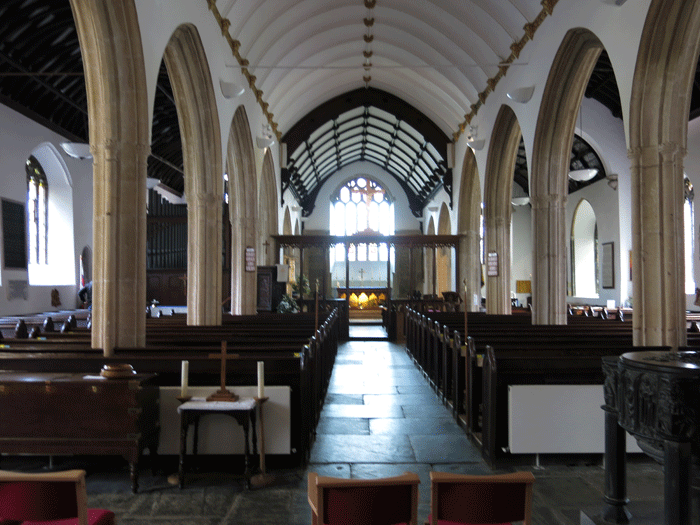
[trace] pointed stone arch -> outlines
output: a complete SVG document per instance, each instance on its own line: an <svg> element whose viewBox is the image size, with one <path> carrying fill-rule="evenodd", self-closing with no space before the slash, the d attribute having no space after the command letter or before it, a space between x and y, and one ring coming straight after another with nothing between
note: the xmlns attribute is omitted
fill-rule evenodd
<svg viewBox="0 0 700 525"><path fill-rule="evenodd" d="M116 0L109 2L85 2L70 0L81 47L85 74L91 151L93 156L93 248L94 252L93 289L92 347L103 349L105 356L112 356L114 347L145 347L146 258L146 165L149 148L148 109L145 67L137 13L133 0Z"/></svg>
<svg viewBox="0 0 700 525"><path fill-rule="evenodd" d="M533 324L567 324L566 297L567 293L566 264L566 242L567 232L565 214L568 191L568 177L575 122L586 86L603 47L598 38L587 29L575 28L566 34L555 57L544 91L537 122L533 151L531 178L532 232L534 254L532 287L533 295Z"/></svg>
<svg viewBox="0 0 700 525"><path fill-rule="evenodd" d="M683 197L684 193L683 161L687 145L687 126L691 94L700 48L700 3L680 0L653 0L650 5L642 35L631 93L629 127L629 157L631 161L634 304L633 340L635 346L663 345L673 347L685 346L687 339L686 327L684 277Z"/></svg>
<svg viewBox="0 0 700 525"><path fill-rule="evenodd" d="M443 291L453 291L452 280L452 248L448 247L441 247L436 250L437 291L439 297ZM443 202L440 209L438 221L438 234L448 235L452 233L450 213L447 204Z"/></svg>
<svg viewBox="0 0 700 525"><path fill-rule="evenodd" d="M479 174L476 160L472 148L467 148L464 159L460 188L458 214L458 231L460 236L459 259L457 266L461 272L457 279L466 282L467 307L469 311L479 311L481 288L481 263L480 252L481 230L481 195ZM457 289L462 292L465 282L457 282ZM477 301L472 300L476 295Z"/></svg>
<svg viewBox="0 0 700 525"><path fill-rule="evenodd" d="M279 199L275 177L274 164L270 150L268 148L264 155L259 193L258 224L259 240L259 244L261 252L261 264L270 265L277 263L279 254L274 253L275 242L271 235L277 234L279 229L278 221L279 205Z"/></svg>
<svg viewBox="0 0 700 525"><path fill-rule="evenodd" d="M514 170L521 137L521 130L515 114L509 106L502 106L496 118L486 168L485 181L484 212L486 253L496 252L498 259L498 275L487 277L486 309L489 314L511 314L511 230L512 208L511 202Z"/></svg>
<svg viewBox="0 0 700 525"><path fill-rule="evenodd" d="M288 205L285 209L283 221L283 226L282 231L283 235L292 235L292 231L291 216L290 211Z"/></svg>
<svg viewBox="0 0 700 525"><path fill-rule="evenodd" d="M247 247L255 248L256 244L257 189L255 163L255 152L248 118L244 106L239 106L234 114L229 133L226 162L231 190L229 206L232 233L231 290L231 314L256 314L256 273L245 271L245 255Z"/></svg>
<svg viewBox="0 0 700 525"><path fill-rule="evenodd" d="M221 323L221 260L222 246L221 241L223 193L223 175L217 106L207 60L197 29L193 25L185 24L176 29L166 47L164 57L171 83L179 120L182 141L185 193L188 211L187 323L191 325L215 325Z"/></svg>

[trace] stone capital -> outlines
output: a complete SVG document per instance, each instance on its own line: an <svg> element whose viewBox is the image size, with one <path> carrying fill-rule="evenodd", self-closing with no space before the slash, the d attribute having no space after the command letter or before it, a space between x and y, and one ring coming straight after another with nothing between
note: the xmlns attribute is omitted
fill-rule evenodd
<svg viewBox="0 0 700 525"><path fill-rule="evenodd" d="M633 147L628 150L628 157L631 161L633 167L650 167L660 165L658 164L673 161L678 161L685 157L688 150L677 143L663 142L665 143L647 146Z"/></svg>
<svg viewBox="0 0 700 525"><path fill-rule="evenodd" d="M565 195L555 194L545 194L541 195L530 195L530 203L533 209L542 209L563 208L566 206L567 198Z"/></svg>

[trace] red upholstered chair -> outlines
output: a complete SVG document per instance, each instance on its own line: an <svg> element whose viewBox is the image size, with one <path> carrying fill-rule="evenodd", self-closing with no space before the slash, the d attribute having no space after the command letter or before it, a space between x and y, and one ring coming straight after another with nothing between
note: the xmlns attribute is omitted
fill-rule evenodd
<svg viewBox="0 0 700 525"><path fill-rule="evenodd" d="M312 513L312 525L372 525L417 524L418 486L420 482L418 475L407 472L401 476L375 479L343 479L319 476L315 473L308 473L308 498Z"/></svg>
<svg viewBox="0 0 700 525"><path fill-rule="evenodd" d="M111 511L98 509L87 509L87 497L85 481L85 470L71 470L62 472L40 473L23 473L0 471L0 524L21 523L28 525L114 525L116 516Z"/></svg>
<svg viewBox="0 0 700 525"><path fill-rule="evenodd" d="M508 523L521 520L524 525L531 525L533 475L529 472L518 472L500 475L465 475L436 472L431 472L431 513L427 523L434 525L475 524L484 525Z"/></svg>

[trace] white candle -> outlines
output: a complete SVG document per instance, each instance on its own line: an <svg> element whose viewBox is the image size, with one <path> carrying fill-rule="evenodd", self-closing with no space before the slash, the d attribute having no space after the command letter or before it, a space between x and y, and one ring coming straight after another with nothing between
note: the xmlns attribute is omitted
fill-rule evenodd
<svg viewBox="0 0 700 525"><path fill-rule="evenodd" d="M258 398L264 398L264 362L260 361L257 364L258 391Z"/></svg>
<svg viewBox="0 0 700 525"><path fill-rule="evenodd" d="M186 397L188 390L188 379L189 363L187 360L183 360L181 366L181 397Z"/></svg>

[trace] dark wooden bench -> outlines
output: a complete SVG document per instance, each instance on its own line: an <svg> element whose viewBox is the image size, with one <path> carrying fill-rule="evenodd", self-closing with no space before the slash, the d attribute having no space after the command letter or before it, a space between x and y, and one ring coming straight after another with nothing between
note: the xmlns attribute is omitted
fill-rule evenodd
<svg viewBox="0 0 700 525"><path fill-rule="evenodd" d="M165 334L157 334L157 344L148 341L145 348L114 348L114 357L106 358L101 350L91 348L89 334L62 334L56 337L31 340L8 339L0 350L0 369L17 371L96 374L107 364L130 363L137 372L157 374L155 381L159 386L179 386L182 359L190 361L191 384L217 386L220 381L220 361L221 341L225 339L232 362L227 368L227 384L236 385L257 384L257 361L265 361L266 383L272 386L290 386L292 399L291 428L293 454L302 462L307 461L316 426L332 369L339 339L339 315L334 311L319 320L319 329L314 333L314 325L301 317L307 336L299 335L294 316L285 316L279 319L279 328L272 317L263 322L235 322L229 318L226 326L208 327L187 327L181 319L171 325L169 340ZM250 335L250 325L260 325L257 335ZM244 337L238 335L239 329L249 334ZM293 325L286 331L286 324Z"/></svg>

